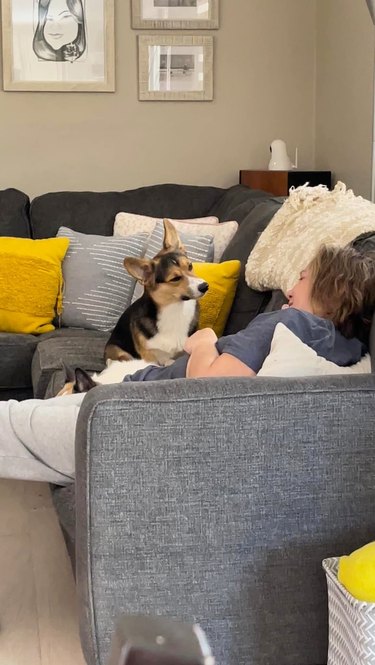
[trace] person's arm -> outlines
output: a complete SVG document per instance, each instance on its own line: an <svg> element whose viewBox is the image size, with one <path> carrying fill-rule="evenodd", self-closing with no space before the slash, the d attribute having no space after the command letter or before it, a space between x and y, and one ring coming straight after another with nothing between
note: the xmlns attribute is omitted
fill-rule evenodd
<svg viewBox="0 0 375 665"><path fill-rule="evenodd" d="M193 378L216 377L225 376L256 376L255 372L244 363L235 357L227 353L219 354L216 347L217 337L211 329L203 329L191 336L187 341L184 348L190 355L186 371L186 378Z"/></svg>
<svg viewBox="0 0 375 665"><path fill-rule="evenodd" d="M256 373L245 364L234 356L226 353L218 355L216 350L217 357L209 363L207 359L206 351L203 345L197 348L197 350L191 354L187 367L186 377L189 378L228 377L255 377Z"/></svg>

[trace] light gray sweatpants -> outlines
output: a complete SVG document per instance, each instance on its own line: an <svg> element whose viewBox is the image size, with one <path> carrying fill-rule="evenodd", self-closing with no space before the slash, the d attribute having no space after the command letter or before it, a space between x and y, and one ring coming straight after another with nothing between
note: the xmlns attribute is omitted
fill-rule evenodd
<svg viewBox="0 0 375 665"><path fill-rule="evenodd" d="M15 400L0 401L0 478L17 479L49 482L61 485L65 485L73 482L75 475L75 436L76 424L80 406L86 393L51 398L46 400L34 399L19 402Z"/></svg>

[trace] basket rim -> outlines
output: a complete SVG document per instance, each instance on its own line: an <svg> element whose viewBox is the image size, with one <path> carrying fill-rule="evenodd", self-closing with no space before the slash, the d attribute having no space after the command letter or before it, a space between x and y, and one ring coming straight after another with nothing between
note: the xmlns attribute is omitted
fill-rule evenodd
<svg viewBox="0 0 375 665"><path fill-rule="evenodd" d="M362 601L357 599L345 588L339 580L337 575L338 571L338 566L340 557L330 557L322 560L322 566L328 578L332 581L336 588L345 598L357 610L375 611L375 602Z"/></svg>

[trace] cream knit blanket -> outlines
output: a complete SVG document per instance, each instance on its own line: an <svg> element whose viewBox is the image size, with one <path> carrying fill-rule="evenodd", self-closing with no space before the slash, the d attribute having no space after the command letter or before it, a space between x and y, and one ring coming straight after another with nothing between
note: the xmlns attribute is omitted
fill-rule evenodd
<svg viewBox="0 0 375 665"><path fill-rule="evenodd" d="M305 185L295 189L291 188L289 196L259 238L248 259L245 272L245 278L248 285L257 290L281 289L285 293L295 284L299 277L300 271L304 269L313 258L322 244L331 244L343 246L355 239L360 234L369 231L375 231L375 204L359 196L355 196L342 182L338 182L332 192L324 186L310 187Z"/></svg>

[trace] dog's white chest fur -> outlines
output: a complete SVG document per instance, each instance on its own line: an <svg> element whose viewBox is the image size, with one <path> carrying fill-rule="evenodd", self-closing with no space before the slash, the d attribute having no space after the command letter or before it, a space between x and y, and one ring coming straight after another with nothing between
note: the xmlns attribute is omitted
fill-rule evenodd
<svg viewBox="0 0 375 665"><path fill-rule="evenodd" d="M157 321L158 332L155 336L148 340L147 344L148 348L163 351L173 358L178 353L182 351L193 319L194 318L197 304L195 299L194 300L183 301L169 305L163 308L159 314Z"/></svg>

